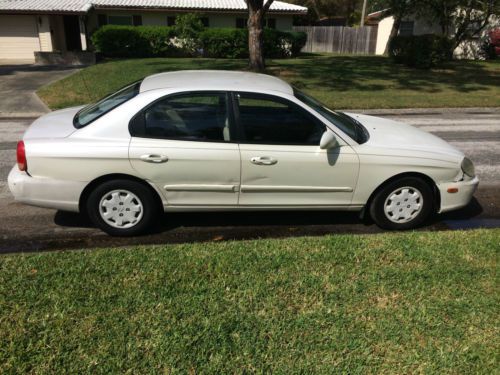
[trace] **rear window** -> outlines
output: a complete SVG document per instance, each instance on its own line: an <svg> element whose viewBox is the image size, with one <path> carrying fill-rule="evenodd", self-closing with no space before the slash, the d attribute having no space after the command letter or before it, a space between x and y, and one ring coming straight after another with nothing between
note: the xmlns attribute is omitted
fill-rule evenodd
<svg viewBox="0 0 500 375"><path fill-rule="evenodd" d="M138 95L142 81L139 81L123 88L99 101L96 103L88 105L77 113L73 121L75 128L79 129L89 124L98 118L104 115L120 105Z"/></svg>

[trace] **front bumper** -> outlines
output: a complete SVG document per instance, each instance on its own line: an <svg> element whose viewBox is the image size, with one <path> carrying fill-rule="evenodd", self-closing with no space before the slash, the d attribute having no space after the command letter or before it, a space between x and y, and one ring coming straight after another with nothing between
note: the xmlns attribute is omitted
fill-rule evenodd
<svg viewBox="0 0 500 375"><path fill-rule="evenodd" d="M476 190L479 183L477 176L469 180L465 180L456 182L442 183L437 185L439 190L441 199L441 203L439 213L441 213L453 210L458 209L467 205L471 200L473 195ZM454 193L447 192L449 189L453 189L455 188L459 190Z"/></svg>
<svg viewBox="0 0 500 375"><path fill-rule="evenodd" d="M8 176L8 186L16 201L27 204L41 207L50 208L67 211L79 212L79 198L86 184L82 182L78 182L38 177L33 177L24 172L20 171L16 165L11 170Z"/></svg>

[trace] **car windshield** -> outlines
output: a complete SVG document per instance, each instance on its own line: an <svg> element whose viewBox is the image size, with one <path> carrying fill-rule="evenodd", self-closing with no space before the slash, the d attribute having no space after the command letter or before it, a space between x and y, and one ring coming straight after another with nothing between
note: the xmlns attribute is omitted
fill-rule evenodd
<svg viewBox="0 0 500 375"><path fill-rule="evenodd" d="M125 87L99 101L96 103L88 105L77 113L73 121L75 128L82 128L98 118L134 97L139 93L140 86L142 81L139 81Z"/></svg>
<svg viewBox="0 0 500 375"><path fill-rule="evenodd" d="M368 133L364 127L355 119L345 114L345 113L333 111L317 100L294 88L294 94L296 98L310 107L324 117L358 143L365 143L368 139Z"/></svg>

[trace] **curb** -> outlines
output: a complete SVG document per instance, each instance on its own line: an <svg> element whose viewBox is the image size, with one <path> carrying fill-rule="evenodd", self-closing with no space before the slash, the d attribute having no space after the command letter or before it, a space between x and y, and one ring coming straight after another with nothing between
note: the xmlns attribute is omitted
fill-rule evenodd
<svg viewBox="0 0 500 375"><path fill-rule="evenodd" d="M0 112L0 120L10 120L31 119L35 119L49 112L26 112L22 113L16 112Z"/></svg>
<svg viewBox="0 0 500 375"><path fill-rule="evenodd" d="M357 113L379 115L436 115L448 113L459 114L469 114L473 115L478 114L500 114L500 107L470 107L468 108L415 108L393 109L356 109L338 110L341 111L352 112Z"/></svg>
<svg viewBox="0 0 500 375"><path fill-rule="evenodd" d="M394 109L339 109L337 111L377 115L383 116L384 115L390 116L391 115L437 115L445 113L464 114L500 114L500 107L472 107L468 108L416 108ZM0 112L0 120L31 119L35 119L51 111L46 112Z"/></svg>

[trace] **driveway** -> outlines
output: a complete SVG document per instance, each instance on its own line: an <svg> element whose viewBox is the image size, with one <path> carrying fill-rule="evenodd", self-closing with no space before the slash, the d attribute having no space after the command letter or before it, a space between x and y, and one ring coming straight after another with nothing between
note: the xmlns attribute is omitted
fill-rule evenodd
<svg viewBox="0 0 500 375"><path fill-rule="evenodd" d="M37 66L20 61L12 62L0 59L0 117L12 117L16 116L31 117L35 117L40 115L49 111L43 102L36 96L35 91L42 86L54 81L58 80L78 70L72 67Z"/></svg>
<svg viewBox="0 0 500 375"><path fill-rule="evenodd" d="M302 212L184 213L176 213L165 215L152 235L133 238L117 238L109 237L93 227L85 218L80 215L22 205L13 201L6 182L7 174L15 163L15 149L17 141L30 123L29 119L0 119L0 218L0 254L6 252L149 244L154 243L177 243L234 239L247 239L271 237L287 237L341 233L374 233L382 231L371 223L364 223L359 220L357 213L313 212ZM474 160L481 183L473 201L467 208L438 216L421 230L449 230L484 227L489 228L500 227L500 195L498 191L500 184L500 109L485 109L465 110L451 109L447 110L369 111L377 115L406 122L442 137L456 147L462 150Z"/></svg>

